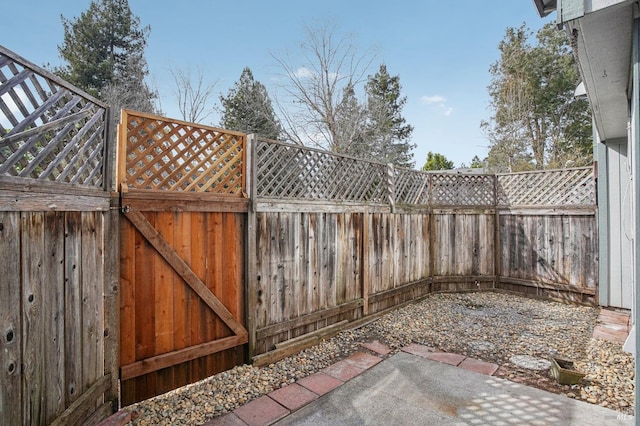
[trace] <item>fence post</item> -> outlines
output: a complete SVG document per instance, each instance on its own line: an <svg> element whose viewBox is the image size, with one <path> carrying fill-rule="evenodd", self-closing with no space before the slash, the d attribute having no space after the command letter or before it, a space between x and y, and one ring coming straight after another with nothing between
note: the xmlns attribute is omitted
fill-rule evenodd
<svg viewBox="0 0 640 426"><path fill-rule="evenodd" d="M499 204L498 181L498 174L493 175L494 184L493 193L495 214L494 219L494 277L495 275L494 284L494 288L500 288L500 281L502 273L501 260L501 243L500 220Z"/></svg>
<svg viewBox="0 0 640 426"><path fill-rule="evenodd" d="M257 296L255 284L256 246L257 242L256 225L256 165L257 161L256 154L257 134L251 134L246 137L246 157L245 171L246 193L249 199L247 218L245 260L245 308L247 324L248 338L248 357L250 362L255 354L257 322L256 317Z"/></svg>
<svg viewBox="0 0 640 426"><path fill-rule="evenodd" d="M105 175L104 189L111 194L111 209L104 217L104 239L109 238L113 235L117 235L118 239L115 244L109 244L105 247L103 271L104 276L103 291L104 314L105 320L104 339L104 375L110 374L111 385L105 393L105 402L111 401L112 407L112 413L120 408L120 400L118 391L119 373L120 316L120 288L119 284L120 276L120 229L119 222L120 218L119 207L120 207L117 176L119 158L117 149L119 133L110 127L114 124L113 116L115 112L110 107L105 110L105 154L104 161Z"/></svg>
<svg viewBox="0 0 640 426"><path fill-rule="evenodd" d="M361 275L360 273L363 304L363 317L369 316L369 295L370 291L369 272L369 231L371 220L371 214L365 205L362 215L362 229L360 234L362 239L361 248L362 253L360 265L361 269Z"/></svg>
<svg viewBox="0 0 640 426"><path fill-rule="evenodd" d="M433 292L435 271L435 256L436 234L436 230L434 206L433 187L433 174L428 174L428 184L427 188L428 192L428 198L429 224L429 268L431 285L430 292Z"/></svg>
<svg viewBox="0 0 640 426"><path fill-rule="evenodd" d="M391 213L395 213L395 173L393 164L389 163L387 166L387 184L388 200L390 205Z"/></svg>

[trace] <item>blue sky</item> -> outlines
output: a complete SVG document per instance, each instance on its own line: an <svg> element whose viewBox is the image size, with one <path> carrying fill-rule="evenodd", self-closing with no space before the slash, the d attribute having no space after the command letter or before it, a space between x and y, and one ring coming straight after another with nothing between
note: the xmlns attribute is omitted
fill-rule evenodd
<svg viewBox="0 0 640 426"><path fill-rule="evenodd" d="M553 18L540 19L531 0L501 0L490 2L466 0L456 2L424 0L420 1L332 0L308 2L276 0L267 1L185 0L178 2L139 0L129 0L130 7L144 25L152 26L146 53L152 82L160 92L162 110L166 116L180 118L175 102L175 85L170 69L202 69L206 81L215 82L216 104L220 93L225 94L238 79L245 65L250 67L254 75L271 92L280 69L272 56L296 51L299 44L305 38L304 27L315 27L328 22L335 24L341 34L352 34L359 50L374 49L377 55L369 74L374 74L383 61L392 75L399 75L403 93L407 98L404 115L408 123L414 126L413 142L417 144L414 154L417 169L423 165L428 151L442 153L457 166L469 163L474 155L485 158L488 144L480 129L480 121L490 116L487 88L490 81L489 68L499 57L498 47L507 27L516 27L525 22L533 32ZM46 0L7 1L2 5L3 17L0 44L38 65L60 65L57 47L62 41L63 31L60 16L75 17L88 8L89 0ZM207 124L218 125L218 117L212 116Z"/></svg>

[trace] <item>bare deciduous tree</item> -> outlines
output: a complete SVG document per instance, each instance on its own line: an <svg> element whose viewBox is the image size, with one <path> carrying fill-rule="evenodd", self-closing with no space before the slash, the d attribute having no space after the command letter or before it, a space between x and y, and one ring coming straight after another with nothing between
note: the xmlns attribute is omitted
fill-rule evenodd
<svg viewBox="0 0 640 426"><path fill-rule="evenodd" d="M352 37L338 35L335 25L326 24L314 29L306 27L306 39L300 44L302 60L294 60L288 55L273 57L283 69L284 76L281 91L276 98L287 138L293 142L301 144L312 144L336 151L342 150L344 146L341 136L344 125L338 123L341 116L339 106L342 102L345 89L349 86L354 87L365 79L366 74L375 56L370 49L362 52L354 45Z"/></svg>
<svg viewBox="0 0 640 426"><path fill-rule="evenodd" d="M217 80L212 83L205 83L203 71L200 69L195 70L195 76L192 77L191 68L185 69L172 69L171 72L174 78L175 84L175 95L177 100L178 108L182 116L183 120L190 122L197 123L201 122L212 115L214 111L214 107L209 103L214 95L214 89L218 81Z"/></svg>

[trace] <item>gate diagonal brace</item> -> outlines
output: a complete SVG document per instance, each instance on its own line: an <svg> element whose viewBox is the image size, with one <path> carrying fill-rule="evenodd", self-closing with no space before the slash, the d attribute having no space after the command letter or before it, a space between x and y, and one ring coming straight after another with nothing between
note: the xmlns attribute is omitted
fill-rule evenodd
<svg viewBox="0 0 640 426"><path fill-rule="evenodd" d="M130 210L123 209L123 212L128 219L135 227L149 242L176 272L196 293L223 321L237 336L242 338L245 344L248 340L248 332L244 327L229 311L184 261L173 249L162 236L147 220L142 213Z"/></svg>

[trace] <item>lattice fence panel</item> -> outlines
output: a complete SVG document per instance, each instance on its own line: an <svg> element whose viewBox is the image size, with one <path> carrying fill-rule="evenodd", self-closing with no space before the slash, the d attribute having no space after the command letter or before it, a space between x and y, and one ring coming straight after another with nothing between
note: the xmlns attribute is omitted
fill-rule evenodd
<svg viewBox="0 0 640 426"><path fill-rule="evenodd" d="M223 195L242 195L244 188L244 157L246 138L245 134L190 123L186 123L156 116L124 110L123 121L126 125L126 168L120 180L130 188L187 192L205 192Z"/></svg>
<svg viewBox="0 0 640 426"><path fill-rule="evenodd" d="M536 172L530 172L498 175L498 204L513 206L567 206L586 205L590 206L595 204L595 181L592 167L583 168L556 170L548 170Z"/></svg>
<svg viewBox="0 0 640 426"><path fill-rule="evenodd" d="M315 149L269 141L258 140L256 148L257 188L257 197L314 200L334 200L360 202L373 202L380 203L387 202L387 166L383 164L358 160Z"/></svg>
<svg viewBox="0 0 640 426"><path fill-rule="evenodd" d="M429 194L429 174L427 173L404 169L395 169L395 202L402 204L413 204L422 205L429 204L430 199Z"/></svg>
<svg viewBox="0 0 640 426"><path fill-rule="evenodd" d="M105 105L46 71L34 65L8 50L0 46L0 175L13 176L102 188L104 180L107 110Z"/></svg>
<svg viewBox="0 0 640 426"><path fill-rule="evenodd" d="M494 175L465 174L448 173L444 174L431 174L432 190L432 205L461 206L489 206L495 204L494 187Z"/></svg>

